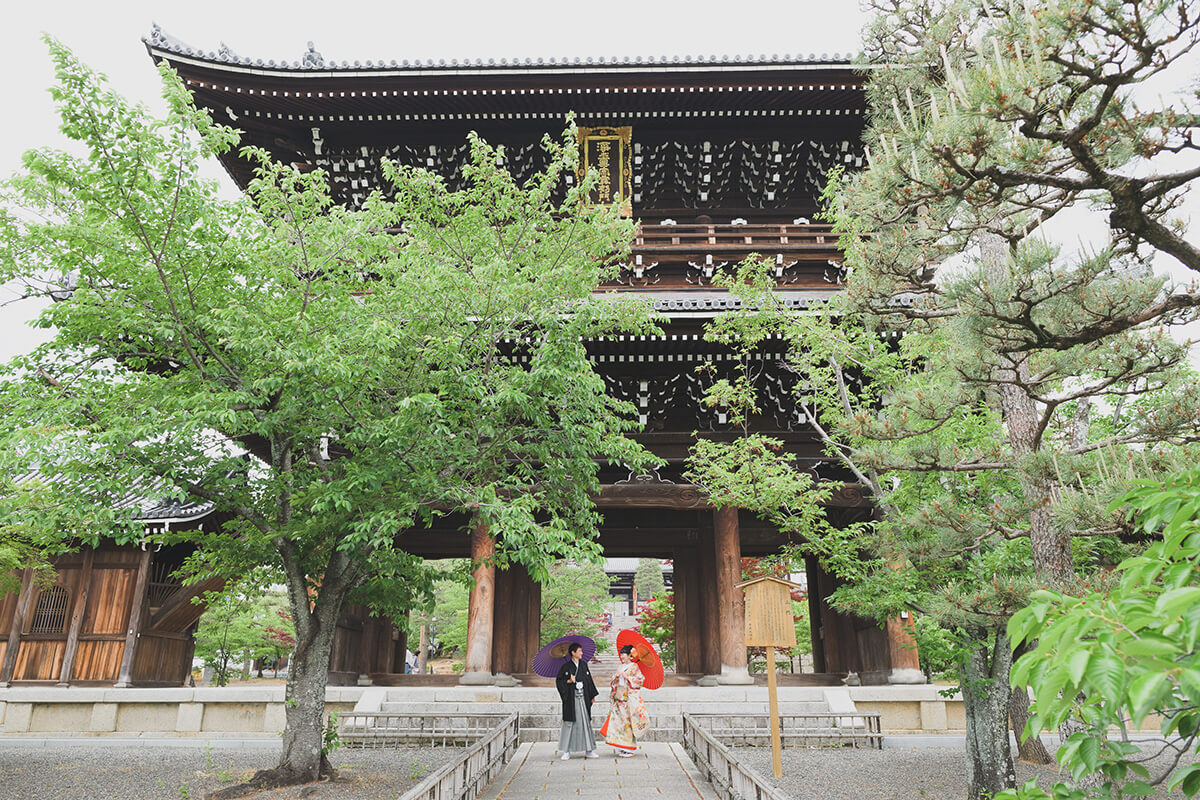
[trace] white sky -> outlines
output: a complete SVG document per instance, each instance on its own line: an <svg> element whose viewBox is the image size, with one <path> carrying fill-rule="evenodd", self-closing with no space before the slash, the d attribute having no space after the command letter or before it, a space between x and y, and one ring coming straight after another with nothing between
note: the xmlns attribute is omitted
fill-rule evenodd
<svg viewBox="0 0 1200 800"><path fill-rule="evenodd" d="M161 112L157 75L140 39L156 21L167 33L195 47L214 52L222 41L242 56L299 60L310 39L327 59L362 60L658 55L816 54L855 51L864 18L855 0L745 0L735 3L706 0L653 0L634 4L539 0L466 0L316 3L309 0L266 0L175 2L124 0L116 2L35 0L6 7L0 31L5 77L0 84L0 175L7 176L20 166L21 154L31 148L63 145L48 92L53 78L41 34L46 32L67 44L87 63L107 75L116 90ZM0 363L35 346L45 334L26 325L38 310L31 301L9 302L17 295L11 287L0 287ZM212 171L232 186L218 166Z"/></svg>

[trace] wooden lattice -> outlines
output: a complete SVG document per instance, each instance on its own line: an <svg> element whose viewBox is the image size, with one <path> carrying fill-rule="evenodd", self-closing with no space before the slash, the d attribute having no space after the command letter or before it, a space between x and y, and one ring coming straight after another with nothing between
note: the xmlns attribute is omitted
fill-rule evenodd
<svg viewBox="0 0 1200 800"><path fill-rule="evenodd" d="M69 594L66 588L59 586L54 586L39 593L30 626L29 634L59 634L64 632L66 623L69 601Z"/></svg>

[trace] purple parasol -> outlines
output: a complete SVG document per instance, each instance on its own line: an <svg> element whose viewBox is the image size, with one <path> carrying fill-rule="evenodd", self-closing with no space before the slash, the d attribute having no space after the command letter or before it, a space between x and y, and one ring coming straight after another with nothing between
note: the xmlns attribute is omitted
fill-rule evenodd
<svg viewBox="0 0 1200 800"><path fill-rule="evenodd" d="M568 646L573 643L581 644L582 650L581 659L588 662L595 656L596 646L595 641L584 635L568 635L554 640L540 649L533 659L533 671L544 677L555 677L562 665L569 661Z"/></svg>

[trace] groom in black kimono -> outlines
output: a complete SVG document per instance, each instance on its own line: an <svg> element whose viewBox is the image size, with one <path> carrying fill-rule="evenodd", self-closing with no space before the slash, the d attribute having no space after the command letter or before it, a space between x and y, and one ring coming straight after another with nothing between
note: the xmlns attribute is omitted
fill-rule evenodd
<svg viewBox="0 0 1200 800"><path fill-rule="evenodd" d="M558 751L562 760L569 760L571 752L585 751L587 758L598 758L595 740L590 723L591 706L598 693L586 661L582 661L582 646L573 642L568 649L569 660L560 668L556 677L556 686L562 702L562 726Z"/></svg>

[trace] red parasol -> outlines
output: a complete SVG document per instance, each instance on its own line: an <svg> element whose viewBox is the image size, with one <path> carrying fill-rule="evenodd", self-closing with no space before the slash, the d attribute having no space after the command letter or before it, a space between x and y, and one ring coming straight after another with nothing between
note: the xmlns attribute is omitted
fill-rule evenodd
<svg viewBox="0 0 1200 800"><path fill-rule="evenodd" d="M663 665L659 656L649 641L639 633L631 629L625 629L618 633L616 645L619 652L625 645L631 645L633 649L631 654L632 660L638 664L642 672L644 681L644 688L652 690L662 687L665 678Z"/></svg>

